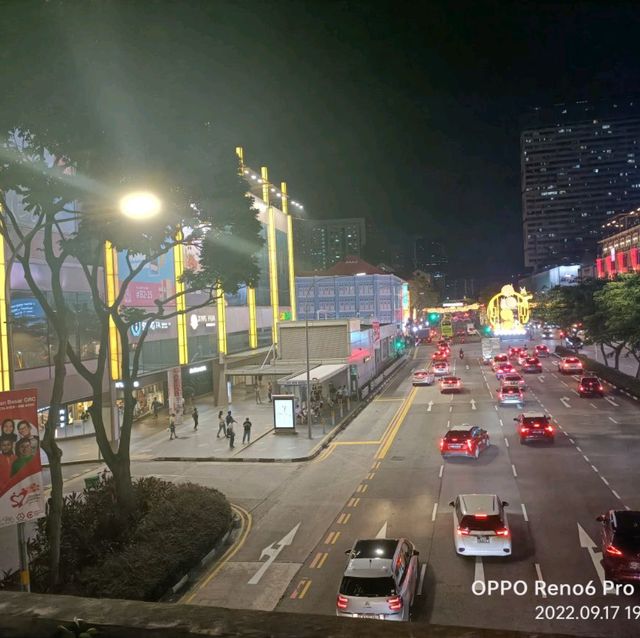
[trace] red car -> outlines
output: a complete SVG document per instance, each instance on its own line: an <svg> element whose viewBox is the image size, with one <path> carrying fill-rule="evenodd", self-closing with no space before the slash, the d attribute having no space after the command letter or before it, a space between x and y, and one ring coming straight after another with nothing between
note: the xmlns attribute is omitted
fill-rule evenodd
<svg viewBox="0 0 640 638"><path fill-rule="evenodd" d="M514 419L518 425L518 432L521 445L533 440L543 440L551 443L555 443L555 429L551 423L550 419L545 413L529 412L524 412Z"/></svg>
<svg viewBox="0 0 640 638"><path fill-rule="evenodd" d="M508 357L511 358L517 358L522 348L518 347L510 347L508 350Z"/></svg>
<svg viewBox="0 0 640 638"><path fill-rule="evenodd" d="M501 379L505 376L515 371L514 367L508 363L500 363L495 369L495 374L497 379Z"/></svg>
<svg viewBox="0 0 640 638"><path fill-rule="evenodd" d="M619 581L640 581L640 511L611 510L605 514L598 516L596 520L602 523L601 535L602 541L602 562L606 580Z"/></svg>
<svg viewBox="0 0 640 638"><path fill-rule="evenodd" d="M544 358L549 357L550 352L548 346L544 345L545 344L535 345L535 355L540 358Z"/></svg>
<svg viewBox="0 0 640 638"><path fill-rule="evenodd" d="M432 356L432 360L435 362L441 361L445 361L446 362L448 358L447 354L441 351L436 351Z"/></svg>
<svg viewBox="0 0 640 638"><path fill-rule="evenodd" d="M522 371L526 373L532 372L535 373L542 372L542 365L537 357L527 357L524 361L521 366Z"/></svg>
<svg viewBox="0 0 640 638"><path fill-rule="evenodd" d="M440 441L440 449L442 457L453 456L462 456L474 458L478 458L481 452L490 446L489 434L483 429L477 426L473 426L466 430L460 429L450 430Z"/></svg>

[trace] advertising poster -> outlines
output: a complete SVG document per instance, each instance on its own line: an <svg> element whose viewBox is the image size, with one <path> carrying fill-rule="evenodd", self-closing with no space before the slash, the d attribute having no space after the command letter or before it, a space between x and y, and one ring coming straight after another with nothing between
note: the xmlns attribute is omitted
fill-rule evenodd
<svg viewBox="0 0 640 638"><path fill-rule="evenodd" d="M147 264L128 286L124 299L123 305L140 308L155 307L154 300L167 298L175 294L175 285L173 253L170 251ZM124 280L131 272L126 253L122 252L118 254L118 273L120 281ZM145 257L141 255L128 256L134 270Z"/></svg>
<svg viewBox="0 0 640 638"><path fill-rule="evenodd" d="M25 389L0 393L0 528L23 522L31 521L45 515L45 502L41 470L40 447L41 432L38 427L36 390Z"/></svg>
<svg viewBox="0 0 640 638"><path fill-rule="evenodd" d="M274 414L274 427L276 431L295 431L295 414L294 405L295 397L291 395L273 395L272 398Z"/></svg>

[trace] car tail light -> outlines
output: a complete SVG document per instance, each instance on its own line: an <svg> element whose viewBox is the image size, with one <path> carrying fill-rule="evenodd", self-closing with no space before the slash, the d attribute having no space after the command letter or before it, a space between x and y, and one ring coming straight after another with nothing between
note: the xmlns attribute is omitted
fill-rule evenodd
<svg viewBox="0 0 640 638"><path fill-rule="evenodd" d="M599 385L598 388L599 391L603 391L603 386L601 385Z"/></svg>
<svg viewBox="0 0 640 638"><path fill-rule="evenodd" d="M348 598L344 596L339 594L337 597L336 605L338 609L343 610L347 609L348 605Z"/></svg>
<svg viewBox="0 0 640 638"><path fill-rule="evenodd" d="M503 527L496 530L496 535L505 537L509 536L509 529L505 527Z"/></svg>
<svg viewBox="0 0 640 638"><path fill-rule="evenodd" d="M444 438L441 438L440 441L440 450L443 450L445 446L445 442Z"/></svg>
<svg viewBox="0 0 640 638"><path fill-rule="evenodd" d="M547 429L545 430L551 433L553 432L553 426L551 425L547 425L545 429Z"/></svg>
<svg viewBox="0 0 640 638"><path fill-rule="evenodd" d="M503 398L503 394L502 392L498 392L498 396L501 400Z"/></svg>
<svg viewBox="0 0 640 638"><path fill-rule="evenodd" d="M403 600L401 596L393 596L395 597L388 598L387 601L390 611L400 611L403 607Z"/></svg>
<svg viewBox="0 0 640 638"><path fill-rule="evenodd" d="M476 519L485 519L487 518L487 514L475 514L474 517Z"/></svg>
<svg viewBox="0 0 640 638"><path fill-rule="evenodd" d="M520 429L520 431L522 434L526 434L528 430L527 427L522 426Z"/></svg>
<svg viewBox="0 0 640 638"><path fill-rule="evenodd" d="M585 390L584 386L580 385L578 389L580 390L578 391L583 391Z"/></svg>
<svg viewBox="0 0 640 638"><path fill-rule="evenodd" d="M609 544L606 548L605 551L607 555L614 556L623 556L623 552L617 548L613 545Z"/></svg>
<svg viewBox="0 0 640 638"><path fill-rule="evenodd" d="M457 533L460 535L469 535L470 533L470 532L469 528L465 528L459 527L457 529Z"/></svg>

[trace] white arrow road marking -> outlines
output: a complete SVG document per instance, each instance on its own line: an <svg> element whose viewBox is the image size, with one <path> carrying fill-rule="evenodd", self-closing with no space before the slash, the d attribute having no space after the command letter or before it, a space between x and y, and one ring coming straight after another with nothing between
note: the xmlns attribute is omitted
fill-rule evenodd
<svg viewBox="0 0 640 638"><path fill-rule="evenodd" d="M602 552L595 552L596 544L578 522L578 530L580 546L584 549L587 549L597 574L602 583L605 579L604 569L601 564Z"/></svg>
<svg viewBox="0 0 640 638"><path fill-rule="evenodd" d="M417 592L418 596L423 594L423 589L426 572L427 564L423 563L421 568L419 584Z"/></svg>
<svg viewBox="0 0 640 638"><path fill-rule="evenodd" d="M431 412L433 404L433 401L429 401L427 408L427 412Z"/></svg>
<svg viewBox="0 0 640 638"><path fill-rule="evenodd" d="M537 576L537 580L543 583L545 582L542 576L540 565L537 563L535 563L535 567ZM545 587L542 591L542 598L546 598Z"/></svg>
<svg viewBox="0 0 640 638"><path fill-rule="evenodd" d="M474 583L478 582L485 583L485 578L482 559L480 556L475 556Z"/></svg>
<svg viewBox="0 0 640 638"><path fill-rule="evenodd" d="M387 521L385 521L385 522L381 528L378 532L375 537L377 539L385 539L387 535Z"/></svg>
<svg viewBox="0 0 640 638"><path fill-rule="evenodd" d="M612 405L616 407L619 407L619 404L614 401L614 400L607 396L604 396L605 400L609 402Z"/></svg>
<svg viewBox="0 0 640 638"><path fill-rule="evenodd" d="M438 503L436 502L433 507L431 521L432 519L432 522L436 520L438 505Z"/></svg>
<svg viewBox="0 0 640 638"><path fill-rule="evenodd" d="M570 398L568 397L561 397L560 400L566 408L571 408L571 406L569 402Z"/></svg>
<svg viewBox="0 0 640 638"><path fill-rule="evenodd" d="M542 375L538 377L538 379L540 383L544 383L544 375L543 377Z"/></svg>
<svg viewBox="0 0 640 638"><path fill-rule="evenodd" d="M471 399L470 401L472 409L472 410L476 410L476 404L474 399Z"/></svg>
<svg viewBox="0 0 640 638"><path fill-rule="evenodd" d="M270 544L270 545L262 550L260 560L261 561L266 557L268 557L266 561L262 564L260 568L248 582L248 584L253 585L258 584L264 574L280 553L285 547L291 545L301 523L298 523L292 530L281 539L275 543Z"/></svg>

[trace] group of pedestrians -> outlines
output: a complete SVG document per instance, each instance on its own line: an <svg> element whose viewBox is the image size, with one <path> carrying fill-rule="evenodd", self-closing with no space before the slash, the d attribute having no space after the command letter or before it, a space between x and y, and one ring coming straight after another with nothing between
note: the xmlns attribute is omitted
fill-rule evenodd
<svg viewBox="0 0 640 638"><path fill-rule="evenodd" d="M227 415L224 417L224 411L220 410L218 414L218 430L216 438L224 437L228 439L230 449L235 448L235 431L234 426L237 422L232 415L232 411L228 410ZM243 432L242 444L250 444L251 436L252 423L248 416L242 424ZM176 415L172 412L169 416L169 428L170 436L169 440L177 439L176 428ZM199 418L199 413L196 406L194 407L191 414L194 426L193 430L198 432Z"/></svg>
<svg viewBox="0 0 640 638"><path fill-rule="evenodd" d="M254 385L255 394L255 398L256 404L262 404L261 387L259 382ZM273 387L271 382L268 382L267 387L267 398L269 403L273 402L272 401Z"/></svg>

